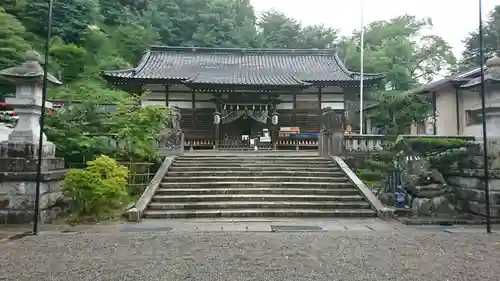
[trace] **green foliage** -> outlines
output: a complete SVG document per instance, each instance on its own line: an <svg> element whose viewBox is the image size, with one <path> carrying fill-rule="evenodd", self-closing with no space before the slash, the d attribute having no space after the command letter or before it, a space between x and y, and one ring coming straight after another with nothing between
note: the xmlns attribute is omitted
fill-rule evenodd
<svg viewBox="0 0 500 281"><path fill-rule="evenodd" d="M368 155L368 156L357 163L357 176L365 182L370 182L372 186L378 186L383 185L389 173L395 170L394 159L395 161L395 155L393 151L389 150L381 150L383 151L374 152Z"/></svg>
<svg viewBox="0 0 500 281"><path fill-rule="evenodd" d="M457 164L465 158L466 158L468 153L467 150L468 143L465 139L451 138L417 138L400 136L392 148L393 151L397 152L401 155L412 155L419 156L429 161L432 168L436 168L440 171L446 171L452 166Z"/></svg>
<svg viewBox="0 0 500 281"><path fill-rule="evenodd" d="M484 49L486 57L489 57L495 55L500 56L500 5L497 5L488 17L484 25ZM468 37L464 40L465 48L462 54L463 59L460 63L460 70L469 70L478 67L480 63L480 49L479 32L478 31L471 32Z"/></svg>
<svg viewBox="0 0 500 281"><path fill-rule="evenodd" d="M466 150L458 149L453 149L455 150L450 150L440 153L437 155L431 156L429 157L429 161L432 167L436 168L440 171L447 171L455 165L457 165L467 158L468 155Z"/></svg>
<svg viewBox="0 0 500 281"><path fill-rule="evenodd" d="M334 48L339 50L346 65L356 71L359 67L359 32L354 32L352 36L338 38L338 30L320 25L304 25L280 12L273 10L262 13L258 19L250 0L157 0L141 1L109 0L62 0L54 2L53 36L62 39L57 44L55 39L51 46L50 67L65 84L98 79L101 70L127 68L136 64L149 44L178 46L295 48ZM366 26L365 39L365 71L387 73L387 87L399 91L407 90L423 79L428 80L435 74L453 66L454 60L450 46L439 36L420 36L421 31L432 26L430 19L419 19L413 16L405 15L386 21L376 21ZM0 54L0 65L4 59L10 64L18 62L23 50L31 46L39 51L43 50L47 16L47 0L22 1L6 0L2 5L10 15L2 11L0 18L7 17L9 23L5 23L0 34L0 44L3 37L11 43L1 45L14 47L0 50L8 55Z"/></svg>
<svg viewBox="0 0 500 281"><path fill-rule="evenodd" d="M32 48L26 38L26 31L23 25L13 16L7 13L0 6L0 69L14 66L23 60L25 52ZM0 80L0 102L5 96L5 95L14 91L13 87L1 79Z"/></svg>
<svg viewBox="0 0 500 281"><path fill-rule="evenodd" d="M84 34L87 27L97 20L99 15L99 0L59 0L54 2L53 11L53 21L52 34L61 38L66 42L71 43L78 43L82 42L82 34ZM32 32L38 36L43 38L47 35L46 22L48 18L48 1L44 0L32 0L26 2L26 4L20 12L18 18L30 32Z"/></svg>
<svg viewBox="0 0 500 281"><path fill-rule="evenodd" d="M363 181L371 183L372 185L381 187L391 172L397 171L398 160L400 164L406 165L406 156L410 155L424 157L430 161L432 167L442 171L447 169L461 160L464 156L466 152L462 149L467 145L467 142L461 139L445 138L413 138L399 137L395 144L390 146L385 147L385 150L369 154L368 156L357 164L358 169L357 174Z"/></svg>
<svg viewBox="0 0 500 281"><path fill-rule="evenodd" d="M8 13L12 15L16 15L21 11L22 11L28 0L2 0L1 3L2 8Z"/></svg>
<svg viewBox="0 0 500 281"><path fill-rule="evenodd" d="M76 220L99 220L113 218L127 200L127 183L128 171L126 167L117 164L115 160L105 155L101 155L94 160L87 162L87 167L84 169L71 170L65 176L63 180L63 191L65 196L71 200L72 213Z"/></svg>
<svg viewBox="0 0 500 281"><path fill-rule="evenodd" d="M72 91L81 93L79 101L70 104L62 109L57 110L57 114L46 116L46 136L57 145L57 154L65 158L67 163L82 163L87 159L91 159L100 154L110 155L121 160L147 160L156 158L158 144L156 140L166 131L167 122L169 119L168 110L164 107L151 106L142 108L138 105L139 101L123 92L99 88L99 84L95 83L92 88L87 84L81 84L78 88L66 87L67 91L57 92L63 94ZM66 95L61 97L69 98L77 96Z"/></svg>
<svg viewBox="0 0 500 281"><path fill-rule="evenodd" d="M106 86L101 80L95 79L87 79L85 80L81 80L61 86L52 88L48 91L48 96L49 100L85 101L103 103L110 103L119 102L127 99L131 96L125 92L115 89L106 87Z"/></svg>
<svg viewBox="0 0 500 281"><path fill-rule="evenodd" d="M119 55L127 61L137 64L141 57L143 53L148 47L149 45L153 45L158 44L159 40L159 35L157 31L151 26L143 26L136 24L128 24L130 25L116 27L112 35L115 42L120 42L120 48L118 48Z"/></svg>
<svg viewBox="0 0 500 281"><path fill-rule="evenodd" d="M364 181L371 182L373 183L378 182L388 175L386 173L385 175L382 171L375 169L359 169L357 172L358 177Z"/></svg>
<svg viewBox="0 0 500 281"><path fill-rule="evenodd" d="M167 108L159 106L137 107L133 104L128 103L119 105L118 110L111 119L113 125L110 131L115 137L121 141L121 149L117 151L116 155L122 159L141 159L152 158L156 156L158 142L161 136L166 132L169 115Z"/></svg>
<svg viewBox="0 0 500 281"><path fill-rule="evenodd" d="M466 141L462 139L450 138L408 138L404 139L404 143L408 146L408 148L422 155L430 155L450 150L457 149L461 148L466 146Z"/></svg>
<svg viewBox="0 0 500 281"><path fill-rule="evenodd" d="M376 124L382 126L383 134L389 137L395 138L397 136L406 133L408 127L413 124L422 122L429 117L430 105L423 97L416 95L404 95L386 92L378 96L377 107L367 114L372 121L372 124Z"/></svg>
<svg viewBox="0 0 500 281"><path fill-rule="evenodd" d="M259 22L258 25L260 29L264 47L271 48L294 48L298 49L305 48L331 48L335 46L335 41L337 37L338 30L320 25L307 26L303 27L300 23L293 19L278 11L272 10L263 13Z"/></svg>
<svg viewBox="0 0 500 281"><path fill-rule="evenodd" d="M364 68L366 72L386 73L386 88L397 91L406 91L419 84L421 80L430 82L434 76L444 70L452 70L457 62L453 54L451 46L442 38L435 35L421 36L422 31L432 27L432 21L427 18L421 19L408 15L403 15L387 21L383 20L370 23L365 29L364 46ZM359 39L360 35L358 30L353 36L344 38L339 42L342 55L347 66L352 69L359 70L360 64Z"/></svg>
<svg viewBox="0 0 500 281"><path fill-rule="evenodd" d="M51 55L60 68L60 73L61 79L66 82L70 82L78 78L84 71L86 60L86 53L85 49L74 44L64 44L62 45L53 45L50 50Z"/></svg>
<svg viewBox="0 0 500 281"><path fill-rule="evenodd" d="M23 25L13 16L6 13L0 6L0 26L3 26L0 29L0 69L15 66L18 62L22 61L25 52L31 48L29 43L25 39L26 31Z"/></svg>

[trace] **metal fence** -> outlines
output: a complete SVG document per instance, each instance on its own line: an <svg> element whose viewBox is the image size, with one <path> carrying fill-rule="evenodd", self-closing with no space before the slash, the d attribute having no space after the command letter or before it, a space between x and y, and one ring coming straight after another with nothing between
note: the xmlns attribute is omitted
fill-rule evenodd
<svg viewBox="0 0 500 281"><path fill-rule="evenodd" d="M129 195L133 196L142 194L156 172L156 165L158 164L153 161L140 162L124 161L117 161L118 164L125 166L128 170L128 179ZM82 169L86 167L86 162L93 159L89 159L79 163L66 163L70 169Z"/></svg>
<svg viewBox="0 0 500 281"><path fill-rule="evenodd" d="M395 170L389 173L388 177L387 178L386 184L384 188L384 192L391 193L392 193L396 192L397 188L404 185L403 173L404 173L403 169L402 168L399 164L395 164ZM422 158L419 156L405 156L404 158L404 162L407 163L414 161L420 160Z"/></svg>

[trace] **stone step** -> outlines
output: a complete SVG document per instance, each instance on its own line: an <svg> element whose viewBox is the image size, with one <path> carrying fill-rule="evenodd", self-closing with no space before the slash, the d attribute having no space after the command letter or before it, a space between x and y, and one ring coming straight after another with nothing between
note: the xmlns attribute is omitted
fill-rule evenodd
<svg viewBox="0 0 500 281"><path fill-rule="evenodd" d="M165 182L173 182L177 183L188 182L234 182L243 181L247 182L251 181L268 182L292 182L296 181L309 182L345 182L349 180L345 177L336 178L334 177L316 177L294 176L207 176L185 177L181 176L177 177L166 176L163 180Z"/></svg>
<svg viewBox="0 0 500 281"><path fill-rule="evenodd" d="M282 159L268 160L260 160L238 159L213 159L201 160L203 159L190 160L174 159L174 163L186 164L199 163L217 163L246 164L335 164L332 160L327 159L307 160L286 160Z"/></svg>
<svg viewBox="0 0 500 281"><path fill-rule="evenodd" d="M230 188L257 188L261 187L274 188L288 188L292 187L303 188L351 188L354 186L349 182L345 181L335 182L298 182L300 181L292 182L274 182L250 181L252 182L235 181L231 182L227 181L215 181L213 182L162 182L160 185L161 188Z"/></svg>
<svg viewBox="0 0 500 281"><path fill-rule="evenodd" d="M184 171L188 172L209 171L232 172L249 172L253 171L257 172L266 171L271 171L279 169L281 173L282 172L330 172L335 173L342 172L338 166L324 167L305 167L297 165L298 166L285 166L281 165L277 167L275 165L267 167L264 167L260 165L254 166L241 167L229 166L230 165L222 166L178 166L174 165L170 167L169 171L177 171L175 172Z"/></svg>
<svg viewBox="0 0 500 281"><path fill-rule="evenodd" d="M197 202L230 201L243 201L247 202L264 201L305 201L309 202L316 201L336 201L340 202L353 201L358 201L365 202L364 198L360 195L294 195L272 194L213 194L207 195L192 194L188 195L154 195L151 202L169 202L173 203L184 202Z"/></svg>
<svg viewBox="0 0 500 281"><path fill-rule="evenodd" d="M296 167L302 168L306 167L327 168L334 168L339 166L333 163L309 163L305 162L301 163L244 163L219 162L178 162L174 161L172 164L173 167L225 167L229 166L250 168L255 167L260 167L269 169L278 167L282 168L286 167L287 168L298 168Z"/></svg>
<svg viewBox="0 0 500 281"><path fill-rule="evenodd" d="M255 201L250 202L234 201L226 201L224 202L197 202L193 203L189 202L183 203L153 203L148 206L148 210L178 210L189 209L187 210L199 209L203 210L210 209L238 209L242 208L257 209L263 208L266 209L359 209L370 209L370 203L356 201L350 202L323 201L307 202L267 201Z"/></svg>
<svg viewBox="0 0 500 281"><path fill-rule="evenodd" d="M370 209L220 209L212 210L174 210L170 211L164 210L147 210L143 213L145 218L198 218L221 217L375 217L376 215L374 211Z"/></svg>
<svg viewBox="0 0 500 281"><path fill-rule="evenodd" d="M276 194L299 195L358 195L359 191L355 188L286 188L253 187L249 188L160 188L156 190L156 195L190 195L223 194Z"/></svg>
<svg viewBox="0 0 500 281"><path fill-rule="evenodd" d="M194 169L190 171L180 170L170 171L167 173L168 177L177 177L182 176L182 177L205 176L217 176L224 175L233 177L236 176L240 177L243 176L280 176L321 177L334 177L341 178L346 176L342 172L338 171L333 172L329 171L304 171L282 170L262 170L258 171L246 170L240 171L228 170L224 171L218 170L198 170Z"/></svg>
<svg viewBox="0 0 500 281"><path fill-rule="evenodd" d="M286 156L282 157L274 156L244 156L240 155L236 156L219 156L213 155L215 156L182 156L176 157L176 160L183 161L332 161L332 159L319 156Z"/></svg>

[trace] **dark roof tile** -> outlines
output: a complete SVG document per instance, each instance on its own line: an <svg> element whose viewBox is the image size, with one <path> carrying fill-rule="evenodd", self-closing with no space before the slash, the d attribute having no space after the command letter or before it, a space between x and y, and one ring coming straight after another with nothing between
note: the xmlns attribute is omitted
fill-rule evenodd
<svg viewBox="0 0 500 281"><path fill-rule="evenodd" d="M197 84L227 84L250 85L303 85L316 82L329 82L360 81L359 73L350 72L342 63L335 52L331 50L292 50L270 49L242 49L208 48L168 47L157 47L153 46L144 55L141 61L136 68L116 71L106 71L102 74L107 78L149 79L160 79L177 80L181 82ZM382 79L383 74L365 74L365 80Z"/></svg>

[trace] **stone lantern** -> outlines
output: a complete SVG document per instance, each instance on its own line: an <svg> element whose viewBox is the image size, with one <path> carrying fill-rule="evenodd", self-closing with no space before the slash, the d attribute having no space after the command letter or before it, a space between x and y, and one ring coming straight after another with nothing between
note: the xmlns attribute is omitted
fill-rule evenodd
<svg viewBox="0 0 500 281"><path fill-rule="evenodd" d="M42 61L41 57L38 53L31 51L26 53L26 61L18 66L1 70L0 76L16 86L16 96L12 98L7 98L6 102L13 107L19 118L17 125L9 135L7 139L0 142L0 223L24 223L33 221L36 183L40 126L40 120L42 101L43 69L41 65ZM42 223L49 221L61 210L54 207L62 195L60 188L60 182L65 172L63 159L55 157L55 146L43 134L42 163L42 181L40 187L40 211ZM49 74L47 79L54 84L62 84L55 77Z"/></svg>

